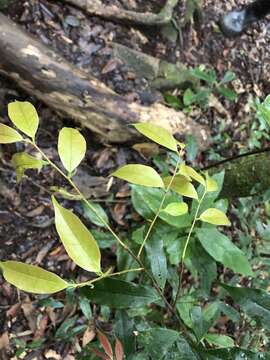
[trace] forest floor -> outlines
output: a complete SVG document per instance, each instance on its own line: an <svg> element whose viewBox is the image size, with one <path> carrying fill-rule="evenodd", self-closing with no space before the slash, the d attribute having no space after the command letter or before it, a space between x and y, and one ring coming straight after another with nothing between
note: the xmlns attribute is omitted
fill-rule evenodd
<svg viewBox="0 0 270 360"><path fill-rule="evenodd" d="M113 57L111 43L116 42L151 55L174 63L181 62L191 68L202 64L215 69L219 79L229 70L237 74L233 86L238 95L237 100L233 103L223 99L205 109L196 108L190 115L197 121L210 127L213 139L212 149L198 156L195 164L199 167L206 164L215 151L221 157L228 157L250 148L250 129L254 116L250 103L251 98L263 99L270 91L270 23L266 21L256 24L239 38L232 40L225 39L217 27L219 16L232 7L241 5L246 1L234 0L225 1L203 0L203 20L200 27L187 24L176 39L168 39L161 29L148 29L125 26L86 15L80 10L56 1L39 0L21 1L11 0L8 7L2 11L47 45L51 46L77 66L92 74L118 93L140 102L152 102L163 97L156 91L151 93L146 79L137 78L133 70ZM53 223L53 213L50 198L50 186L62 184L61 179L47 167L40 174L30 171L20 184L16 184L15 172L10 165L10 159L13 153L21 150L20 144L0 147L0 259L13 259L42 266L67 278L71 272L76 276L84 277L69 259L59 241ZM82 324L86 321L77 307L67 303L62 307L38 306L36 297L21 293L0 278L0 359L59 359L72 360L81 347L82 334L67 342L56 340L51 335L63 320L72 318L77 314L77 324ZM118 167L129 162L148 162L139 152L129 146L118 146L98 143L93 134L87 130L82 130L88 145L87 157L76 177L77 183L93 200L105 205L113 226L120 231L127 229L130 212L128 187L116 184L108 191L107 186L109 174ZM5 78L0 77L1 122L8 123L7 104L14 99L31 101L37 108L41 122L37 140L49 156L57 162L56 135L62 126L77 126L69 119L61 119L42 103L30 97ZM156 11L165 1L119 0L104 0L104 2L139 11ZM27 347L18 358L14 351L28 343L34 338L37 344ZM183 4L181 0L175 12L179 20L183 15ZM113 250L106 250L105 262L115 257ZM65 294L59 294L56 299L65 303ZM39 346L40 338L47 338L46 342Z"/></svg>

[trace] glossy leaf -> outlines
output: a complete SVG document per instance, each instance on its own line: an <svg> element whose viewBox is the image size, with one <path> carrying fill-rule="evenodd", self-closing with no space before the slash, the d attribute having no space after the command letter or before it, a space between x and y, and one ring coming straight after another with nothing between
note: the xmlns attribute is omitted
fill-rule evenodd
<svg viewBox="0 0 270 360"><path fill-rule="evenodd" d="M228 237L221 233L215 228L202 228L197 230L197 235L203 247L216 261L221 262L225 266L231 269L235 272L248 276L252 276L253 274L252 270L248 261L244 253L230 241Z"/></svg>
<svg viewBox="0 0 270 360"><path fill-rule="evenodd" d="M22 178L26 169L35 169L39 170L43 167L42 166L47 164L48 163L40 159L38 159L24 152L20 152L13 155L11 161L12 164L15 169L17 177L17 181L19 182Z"/></svg>
<svg viewBox="0 0 270 360"><path fill-rule="evenodd" d="M150 236L146 242L145 247L148 261L149 261L152 273L160 287L162 289L164 288L166 283L168 271L167 270L167 261L164 249L163 237L162 239L155 230Z"/></svg>
<svg viewBox="0 0 270 360"><path fill-rule="evenodd" d="M193 179L204 186L205 184L205 179L196 171L191 167L186 165L183 163L180 165L179 174L189 177Z"/></svg>
<svg viewBox="0 0 270 360"><path fill-rule="evenodd" d="M23 138L15 129L14 129L4 124L0 124L0 144L5 144L18 142L24 139Z"/></svg>
<svg viewBox="0 0 270 360"><path fill-rule="evenodd" d="M261 351L252 352L245 349L242 349L238 347L234 347L232 348L227 348L204 351L203 352L207 360L261 360L270 360L270 353L268 352L259 352Z"/></svg>
<svg viewBox="0 0 270 360"><path fill-rule="evenodd" d="M180 337L179 332L170 329L162 328L151 328L153 329L146 330L139 333L138 340L139 344L145 349L152 359L159 360L163 359L166 354L168 354L169 350L178 339Z"/></svg>
<svg viewBox="0 0 270 360"><path fill-rule="evenodd" d="M26 264L20 262L14 261L6 261L4 262L0 262L0 268L2 269L5 280L15 286L21 290L38 294L48 294L57 292L62 290L68 287L68 283L55 274L41 268L37 266Z"/></svg>
<svg viewBox="0 0 270 360"><path fill-rule="evenodd" d="M100 264L101 256L100 251L96 242L94 238L90 232L75 214L71 211L64 208L58 203L54 197L52 197L55 213L55 223L57 231L64 246L68 254L73 261L79 266L87 271L99 273L101 270Z"/></svg>
<svg viewBox="0 0 270 360"><path fill-rule="evenodd" d="M199 199L196 191L194 187L191 183L186 177L186 176L179 174L181 175L176 175L171 185L171 189L173 190L180 195L195 199ZM168 186L170 182L172 177L168 176L163 179L165 186Z"/></svg>
<svg viewBox="0 0 270 360"><path fill-rule="evenodd" d="M142 134L160 145L161 145L171 150L176 152L177 150L177 142L170 132L162 127L154 124L148 123L136 123L138 124L134 124L134 127Z"/></svg>
<svg viewBox="0 0 270 360"><path fill-rule="evenodd" d="M134 185L132 187L132 203L136 211L143 217L147 220L152 219L155 215L158 210L161 201L164 195L164 190L162 189L152 188ZM177 228L181 228L189 226L191 222L191 218L189 214L178 216L171 216L170 214L161 211L158 217L167 223ZM164 207L173 202L181 202L182 198L177 194L172 192L168 192L166 196L164 203Z"/></svg>
<svg viewBox="0 0 270 360"><path fill-rule="evenodd" d="M209 333L204 337L208 342L209 343L216 346L220 348L229 348L234 347L234 340L228 336L224 335L215 334L211 334Z"/></svg>
<svg viewBox="0 0 270 360"><path fill-rule="evenodd" d="M240 306L241 310L247 314L250 317L256 321L258 325L267 328L265 329L270 329L270 294L265 291L261 289L257 289L244 287L235 287L224 284L220 284L230 295L234 301L236 303Z"/></svg>
<svg viewBox="0 0 270 360"><path fill-rule="evenodd" d="M167 205L165 209L161 210L166 213L167 213L172 216L180 216L186 214L188 211L188 205L184 202L180 202L178 203L171 203Z"/></svg>
<svg viewBox="0 0 270 360"><path fill-rule="evenodd" d="M209 329L211 327L215 324L216 321L220 314L220 311L218 305L219 304L213 303L209 305L203 310L202 310L200 306L195 306L191 308L190 312L190 316L192 324L192 328L197 338L198 342L202 340Z"/></svg>
<svg viewBox="0 0 270 360"><path fill-rule="evenodd" d="M191 242L188 249L188 256L189 260L186 262L186 266L188 267L192 274L195 280L197 280L199 284L200 291L206 295L206 296L210 296L213 281L217 278L217 266L216 262L205 250L202 246L199 241Z"/></svg>
<svg viewBox="0 0 270 360"><path fill-rule="evenodd" d="M37 112L34 106L30 103L26 101L24 102L19 101L15 101L8 104L8 115L13 124L20 130L25 134L34 139L39 124L39 120Z"/></svg>
<svg viewBox="0 0 270 360"><path fill-rule="evenodd" d="M159 174L152 168L148 166L139 164L130 164L122 167L113 173L111 175L127 181L127 182L135 184L140 185L151 187L163 188L164 186L163 182Z"/></svg>
<svg viewBox="0 0 270 360"><path fill-rule="evenodd" d="M89 219L92 223L100 227L106 227L105 223L106 224L108 224L109 220L107 215L103 208L102 208L100 204L89 201L92 206L95 210L95 211L90 208L85 202L82 202L83 212L84 210L84 216ZM98 213L98 217L97 215Z"/></svg>
<svg viewBox="0 0 270 360"><path fill-rule="evenodd" d="M117 310L115 313L115 331L117 336L120 340L123 346L124 350L124 352L127 357L135 352L136 340L133 332L135 328L134 325L134 320L130 317L128 316L127 311L123 310Z"/></svg>
<svg viewBox="0 0 270 360"><path fill-rule="evenodd" d="M116 309L135 308L150 304L158 300L159 298L158 294L155 291L148 287L117 279L105 278L105 279L98 281L93 289L86 287L82 288L81 291L82 296L85 296L94 303L99 304L106 305Z"/></svg>
<svg viewBox="0 0 270 360"><path fill-rule="evenodd" d="M225 213L224 214L221 210L213 208L209 208L202 213L199 218L201 221L216 225L230 226L231 224Z"/></svg>
<svg viewBox="0 0 270 360"><path fill-rule="evenodd" d="M58 140L58 152L62 163L66 170L71 173L76 169L83 159L85 155L86 151L86 142L84 138L77 129L69 128L66 127L61 129Z"/></svg>

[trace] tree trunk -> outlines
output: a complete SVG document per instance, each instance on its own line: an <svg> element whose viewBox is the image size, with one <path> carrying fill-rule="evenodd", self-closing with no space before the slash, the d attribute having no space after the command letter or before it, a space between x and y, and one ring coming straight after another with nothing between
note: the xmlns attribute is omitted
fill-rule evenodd
<svg viewBox="0 0 270 360"><path fill-rule="evenodd" d="M35 96L64 117L69 117L79 122L101 136L103 140L111 142L119 142L134 141L138 135L130 124L138 122L152 122L162 126L174 133L188 134L192 133L198 141L199 147L204 148L208 145L209 138L207 130L186 117L183 113L174 111L161 104L155 104L149 107L134 103L130 103L123 97L115 93L99 81L87 73L77 68L51 49L39 42L2 14L0 14L0 46L1 50L0 61L0 72L13 80L28 93Z"/></svg>
<svg viewBox="0 0 270 360"><path fill-rule="evenodd" d="M224 183L220 198L233 198L246 197L260 194L269 189L270 189L270 154L269 150L263 152L247 154L242 155L234 159L229 159L220 163L216 166L212 166L209 169L210 174L216 173L225 170L225 174Z"/></svg>

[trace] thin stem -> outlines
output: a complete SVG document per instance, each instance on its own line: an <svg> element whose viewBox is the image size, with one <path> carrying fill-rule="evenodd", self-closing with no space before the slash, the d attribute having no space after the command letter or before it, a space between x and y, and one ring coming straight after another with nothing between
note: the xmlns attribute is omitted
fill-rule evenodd
<svg viewBox="0 0 270 360"><path fill-rule="evenodd" d="M173 174L167 187L165 190L164 194L160 203L160 205L156 214L149 227L146 235L142 243L138 253L136 257L140 258L141 254L153 228L158 218L163 207L164 202L168 193L170 189L177 172L180 162L180 154L177 155L179 155L178 158L177 163L174 170Z"/></svg>
<svg viewBox="0 0 270 360"><path fill-rule="evenodd" d="M194 218L187 237L185 245L183 251L181 259L180 272L179 277L178 286L174 302L173 303L173 308L175 308L177 301L180 295L182 285L182 281L184 268L184 262L186 254L186 253L191 237L193 231L197 221L198 221L198 216L201 205L204 199L207 192L207 188L205 184L204 192L200 200L198 201L198 205L195 213Z"/></svg>
<svg viewBox="0 0 270 360"><path fill-rule="evenodd" d="M77 287L90 286L94 283L102 279L115 276L119 276L123 274L125 274L131 272L135 272L144 271L144 268L138 268L134 269L127 269L119 272L111 273L105 273L99 277L96 278L89 281L84 282L75 284L72 284L71 287Z"/></svg>
<svg viewBox="0 0 270 360"><path fill-rule="evenodd" d="M176 316L184 332L185 332L185 328L177 314L173 308L164 295L158 284L153 276L145 267L142 261L132 251L119 237L113 230L107 222L100 216L96 210L91 204L85 197L77 186L72 179L67 176L59 167L52 162L44 152L40 149L36 143L32 141L28 141L59 174L71 185L86 204L95 214L97 217L104 225L107 229L114 237L117 241L129 254L138 264L144 271L147 276L152 282L153 286L160 296L166 306L170 312Z"/></svg>

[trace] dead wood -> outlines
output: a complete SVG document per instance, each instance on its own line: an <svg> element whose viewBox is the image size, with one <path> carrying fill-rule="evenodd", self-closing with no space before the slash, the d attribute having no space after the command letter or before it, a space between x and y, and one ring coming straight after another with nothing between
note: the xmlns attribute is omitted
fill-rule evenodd
<svg viewBox="0 0 270 360"><path fill-rule="evenodd" d="M1 50L0 63L0 72L13 80L28 93L37 97L60 115L74 119L101 136L103 140L111 142L119 142L134 141L138 135L130 124L138 122L151 122L161 125L174 133L178 132L182 134L193 134L197 140L200 147L206 148L208 141L208 131L204 128L186 117L183 113L174 111L161 104L155 104L149 107L143 106L137 103L129 102L122 96L115 93L98 80L87 73L77 68L54 51L31 36L1 13L0 16L0 46Z"/></svg>
<svg viewBox="0 0 270 360"><path fill-rule="evenodd" d="M83 10L90 15L98 16L115 22L122 22L131 24L151 26L157 26L167 24L172 20L173 11L179 0L168 0L164 6L159 13L155 14L156 13L147 12L141 13L133 11L122 9L116 6L107 6L102 4L102 1L98 0L63 0L63 1L79 8Z"/></svg>

